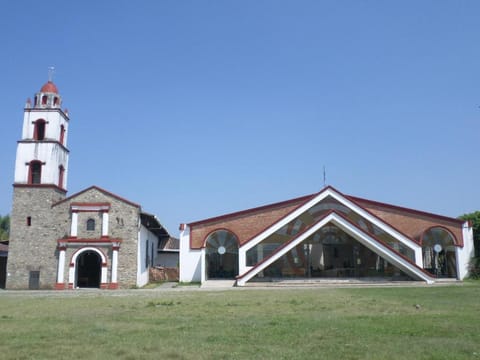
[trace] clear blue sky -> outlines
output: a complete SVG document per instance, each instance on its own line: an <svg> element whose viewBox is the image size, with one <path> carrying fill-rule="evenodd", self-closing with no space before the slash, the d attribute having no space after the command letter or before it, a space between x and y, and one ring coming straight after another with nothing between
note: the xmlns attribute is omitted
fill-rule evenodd
<svg viewBox="0 0 480 360"><path fill-rule="evenodd" d="M68 188L70 195L94 184L141 204L144 210L155 214L174 236L179 224L313 193L323 188L323 166L327 173L327 183L346 194L452 216L480 209L480 1L283 1L279 0L213 1L170 1L4 1L0 7L1 73L0 99L2 128L0 135L0 214L10 213L16 144L20 138L24 103L47 81L47 67L56 66L55 82L70 113L69 143L70 157Z"/></svg>

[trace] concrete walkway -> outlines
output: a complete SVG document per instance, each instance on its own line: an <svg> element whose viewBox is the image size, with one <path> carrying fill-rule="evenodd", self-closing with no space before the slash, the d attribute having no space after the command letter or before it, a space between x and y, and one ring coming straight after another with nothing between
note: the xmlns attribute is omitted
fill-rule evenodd
<svg viewBox="0 0 480 360"><path fill-rule="evenodd" d="M176 282L167 282L151 288L133 289L106 290L90 288L70 290L8 290L0 289L0 298L5 297L25 296L26 297L57 297L61 298L78 297L121 296L153 296L168 292L207 291L232 291L285 290L298 288L307 289L361 288L384 287L418 287L457 286L461 286L465 283L452 279L438 279L434 284L430 285L420 281L362 281L354 279L325 279L312 281L313 280L288 280L265 282L251 282L243 287L234 287L234 280L210 280L201 285L199 284L180 284Z"/></svg>

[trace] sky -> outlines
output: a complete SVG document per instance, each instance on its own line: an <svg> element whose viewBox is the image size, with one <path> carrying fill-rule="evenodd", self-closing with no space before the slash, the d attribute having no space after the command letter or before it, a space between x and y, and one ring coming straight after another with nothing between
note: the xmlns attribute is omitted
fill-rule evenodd
<svg viewBox="0 0 480 360"><path fill-rule="evenodd" d="M480 45L480 1L312 1L306 0L180 1L176 0L148 1L10 1L0 4L0 100L2 129L0 133L0 216L11 212L16 147L21 135L24 105L48 79L48 67L55 66L54 80L70 116L68 147L70 151L68 182L68 196L95 185L142 205L144 211L155 214L172 235L178 235L178 225L318 192L327 184L345 194L454 217L480 209Z"/></svg>

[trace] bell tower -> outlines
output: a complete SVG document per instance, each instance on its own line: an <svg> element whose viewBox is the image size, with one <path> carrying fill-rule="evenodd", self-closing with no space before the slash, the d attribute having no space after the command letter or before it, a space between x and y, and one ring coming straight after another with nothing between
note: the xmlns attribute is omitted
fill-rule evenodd
<svg viewBox="0 0 480 360"><path fill-rule="evenodd" d="M67 148L67 139L69 118L67 112L61 110L61 97L55 84L50 79L35 96L33 104L28 98L24 111L22 138L18 142L15 169L14 186L41 187L56 187L59 192L66 193L67 185L68 161L69 150Z"/></svg>
<svg viewBox="0 0 480 360"><path fill-rule="evenodd" d="M66 198L69 151L67 145L69 119L67 110L61 110L62 100L57 87L52 80L50 71L48 80L35 95L33 103L28 98L25 106L21 139L17 143L17 148L14 177L9 249L7 271L6 288L26 289L47 288L49 284L55 283L56 265L55 243L58 238L58 222L51 205Z"/></svg>

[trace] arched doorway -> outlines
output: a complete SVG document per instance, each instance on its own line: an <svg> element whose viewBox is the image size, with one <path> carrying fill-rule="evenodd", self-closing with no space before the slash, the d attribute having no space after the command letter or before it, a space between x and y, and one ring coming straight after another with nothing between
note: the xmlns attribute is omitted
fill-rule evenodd
<svg viewBox="0 0 480 360"><path fill-rule="evenodd" d="M96 252L92 250L86 250L80 254L77 258L76 263L76 287L85 288L100 288L101 272L101 267L102 263L100 255Z"/></svg>
<svg viewBox="0 0 480 360"><path fill-rule="evenodd" d="M438 277L457 278L457 270L455 244L455 238L447 229L440 227L432 227L424 232L422 236L422 245L423 265L425 270Z"/></svg>
<svg viewBox="0 0 480 360"><path fill-rule="evenodd" d="M206 241L206 257L207 279L234 279L238 274L238 241L236 236L232 233L226 230L218 230L209 235Z"/></svg>

